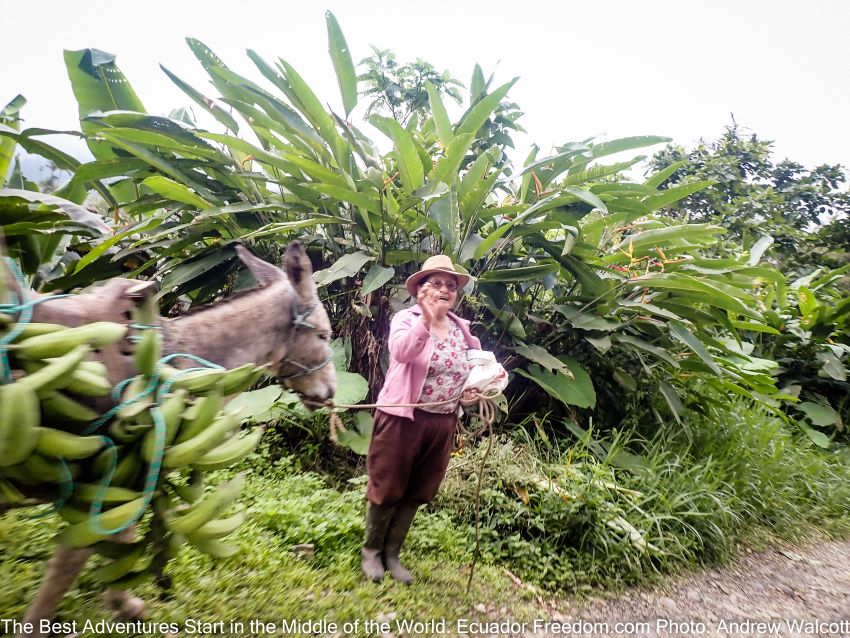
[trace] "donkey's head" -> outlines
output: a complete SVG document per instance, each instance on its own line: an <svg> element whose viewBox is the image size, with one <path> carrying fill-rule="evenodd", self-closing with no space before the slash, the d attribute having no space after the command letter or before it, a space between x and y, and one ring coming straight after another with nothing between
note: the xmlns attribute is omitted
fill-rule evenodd
<svg viewBox="0 0 850 638"><path fill-rule="evenodd" d="M271 320L263 323L275 333L264 337L276 340L269 361L264 362L282 385L298 394L307 407L312 407L333 397L336 390L336 376L330 344L331 328L328 316L318 297L317 290L312 278L312 266L301 242L295 241L286 250L284 261L285 271L256 257L241 245L236 246L237 254L263 287L277 290L281 294L270 297L280 306L265 308ZM262 326L251 326L251 332L263 330Z"/></svg>

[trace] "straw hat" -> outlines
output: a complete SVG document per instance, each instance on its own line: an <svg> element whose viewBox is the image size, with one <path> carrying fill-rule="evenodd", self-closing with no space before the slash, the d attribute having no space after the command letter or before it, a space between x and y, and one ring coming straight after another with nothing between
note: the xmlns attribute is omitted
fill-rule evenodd
<svg viewBox="0 0 850 638"><path fill-rule="evenodd" d="M406 287L411 296L416 296L416 286L424 279L430 275L437 272L446 273L454 276L457 280L459 288L463 288L472 278L469 275L459 271L451 261L450 257L443 255L437 255L427 258L419 271L407 278L406 283Z"/></svg>

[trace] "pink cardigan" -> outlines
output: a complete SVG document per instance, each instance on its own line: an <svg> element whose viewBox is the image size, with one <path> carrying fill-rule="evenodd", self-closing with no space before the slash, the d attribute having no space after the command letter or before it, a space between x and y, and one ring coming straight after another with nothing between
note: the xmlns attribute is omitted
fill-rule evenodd
<svg viewBox="0 0 850 638"><path fill-rule="evenodd" d="M386 404L405 404L418 402L424 385L434 347L430 333L425 327L421 319L422 309L416 304L409 308L398 312L392 319L388 343L390 356L388 369L383 386L377 399L377 403ZM473 336L469 329L469 322L449 311L448 316L457 324L464 336L468 347L472 349L481 349L480 340ZM380 411L409 419L413 419L413 407L382 407Z"/></svg>

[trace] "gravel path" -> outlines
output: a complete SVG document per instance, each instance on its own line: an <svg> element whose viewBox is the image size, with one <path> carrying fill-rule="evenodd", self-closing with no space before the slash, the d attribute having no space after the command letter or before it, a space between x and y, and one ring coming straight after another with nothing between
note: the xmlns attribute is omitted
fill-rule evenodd
<svg viewBox="0 0 850 638"><path fill-rule="evenodd" d="M850 541L819 541L791 549L771 549L757 552L745 551L738 560L726 567L675 577L654 588L630 590L614 598L589 600L584 602L560 601L551 604L550 621L565 623L569 627L530 627L526 635L542 636L569 635L594 636L643 636L652 637L683 636L736 637L740 636L825 637L850 638ZM588 623L578 628L576 622Z"/></svg>

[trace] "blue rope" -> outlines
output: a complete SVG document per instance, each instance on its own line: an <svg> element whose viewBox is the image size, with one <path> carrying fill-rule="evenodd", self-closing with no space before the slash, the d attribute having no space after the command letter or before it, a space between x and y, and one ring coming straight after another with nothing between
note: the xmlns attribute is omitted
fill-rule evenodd
<svg viewBox="0 0 850 638"><path fill-rule="evenodd" d="M8 356L8 347L23 331L25 327L32 319L34 306L52 300L70 296L66 294L50 296L35 300L26 301L24 295L20 298L14 292L10 292L16 303L6 303L0 304L0 313L18 315L14 327L0 339L0 383L7 384L12 382L11 367ZM15 262L10 257L5 257L6 264L17 280L23 293L26 286L23 274Z"/></svg>
<svg viewBox="0 0 850 638"><path fill-rule="evenodd" d="M122 525L108 530L101 525L99 517L103 509L103 505L117 465L117 453L111 456L108 470L98 484L98 492L90 507L88 520L93 531L101 535L110 535L120 532L137 523L148 507L156 490L161 472L165 446L166 425L160 407L161 400L170 390L174 383L180 376L193 371L209 369L224 369L223 367L200 357L186 353L177 353L160 358L146 388L134 397L130 397L105 413L85 429L84 435L95 432L113 417L117 412L151 394L159 387L159 391L155 394L150 410L154 423L154 450L143 488L144 500L135 515ZM176 358L187 358L202 364L203 367L195 367L182 370L160 385L160 372L163 366ZM114 401L119 399L122 389L136 377L131 377L118 383L113 390ZM104 435L105 442L114 448L114 443Z"/></svg>

